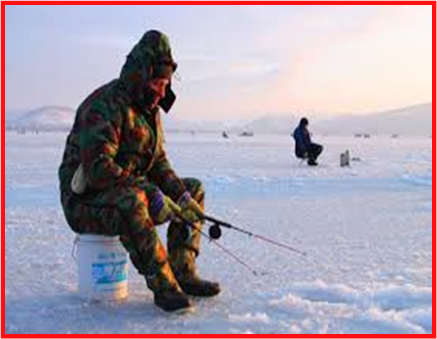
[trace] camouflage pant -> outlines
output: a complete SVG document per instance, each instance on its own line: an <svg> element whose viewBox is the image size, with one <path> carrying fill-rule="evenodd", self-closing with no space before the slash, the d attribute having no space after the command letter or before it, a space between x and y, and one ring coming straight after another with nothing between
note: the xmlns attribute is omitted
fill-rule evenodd
<svg viewBox="0 0 437 339"><path fill-rule="evenodd" d="M70 226L76 233L83 234L119 235L122 243L129 253L132 262L141 275L145 275L149 287L154 291L169 288L179 289L171 268L185 270L187 274L195 274L194 257L199 254L200 240L200 235L199 231L189 232L190 236L186 238L186 226L175 222L170 223L167 235L167 245L173 262L170 268L167 252L160 239L155 228L155 224L149 213L149 201L141 185L133 187L119 187L95 194L89 197L78 197L73 194L62 194L62 203L67 220ZM201 182L196 179L184 179L183 181L193 198L202 206L204 205L204 191ZM198 223L196 227L201 230L202 225Z"/></svg>

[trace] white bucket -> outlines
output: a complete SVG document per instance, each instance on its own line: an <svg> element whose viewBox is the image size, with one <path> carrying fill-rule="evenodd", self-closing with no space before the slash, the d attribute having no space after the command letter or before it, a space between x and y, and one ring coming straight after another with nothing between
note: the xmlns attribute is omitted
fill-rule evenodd
<svg viewBox="0 0 437 339"><path fill-rule="evenodd" d="M87 299L103 301L112 301L124 299L128 297L128 256L127 252L122 245L118 237L85 234L83 235L78 235L76 240L77 244L77 257L79 284L79 292L82 297Z"/></svg>

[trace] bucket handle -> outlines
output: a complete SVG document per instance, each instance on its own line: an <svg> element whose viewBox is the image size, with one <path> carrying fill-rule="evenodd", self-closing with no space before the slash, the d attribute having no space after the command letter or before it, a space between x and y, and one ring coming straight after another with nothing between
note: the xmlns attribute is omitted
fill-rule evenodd
<svg viewBox="0 0 437 339"><path fill-rule="evenodd" d="M79 236L77 234L74 239L71 251L71 256L76 263L77 263L77 244L79 240Z"/></svg>

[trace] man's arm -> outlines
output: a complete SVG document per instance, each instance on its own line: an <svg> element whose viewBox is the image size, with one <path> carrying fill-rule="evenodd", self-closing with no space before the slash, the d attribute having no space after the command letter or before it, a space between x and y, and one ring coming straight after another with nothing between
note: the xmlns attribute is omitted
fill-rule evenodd
<svg viewBox="0 0 437 339"><path fill-rule="evenodd" d="M164 146L163 129L159 116L157 116L156 124L157 136L157 144L154 163L151 169L147 175L149 179L159 186L160 189L174 201L178 201L181 196L186 192L186 188L182 180L176 174L167 158Z"/></svg>
<svg viewBox="0 0 437 339"><path fill-rule="evenodd" d="M303 136L303 142L306 149L308 149L310 146L312 142L310 133L307 128L304 128L302 132Z"/></svg>
<svg viewBox="0 0 437 339"><path fill-rule="evenodd" d="M130 173L115 162L115 158L118 152L119 146L119 128L113 118L109 119L110 112L104 112L91 108L84 114L80 124L79 141L81 161L83 165L87 187L97 190L101 190L114 185L126 183L128 180L132 180Z"/></svg>

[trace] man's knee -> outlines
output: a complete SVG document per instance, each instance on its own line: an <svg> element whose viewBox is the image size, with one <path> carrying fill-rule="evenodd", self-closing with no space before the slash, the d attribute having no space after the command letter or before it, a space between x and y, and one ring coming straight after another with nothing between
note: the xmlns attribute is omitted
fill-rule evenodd
<svg viewBox="0 0 437 339"><path fill-rule="evenodd" d="M320 155L323 151L324 147L321 145L317 145L319 146L318 151L318 152Z"/></svg>
<svg viewBox="0 0 437 339"><path fill-rule="evenodd" d="M315 154L319 155L323 150L323 146L319 144L313 143L311 147L311 152L312 150L313 154Z"/></svg>
<svg viewBox="0 0 437 339"><path fill-rule="evenodd" d="M204 193L205 195L204 187L201 181L195 178L185 178L183 179L182 179L184 184L189 192L190 192L191 196L198 201L204 199Z"/></svg>

